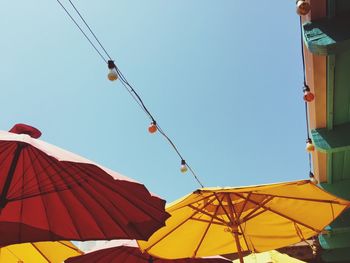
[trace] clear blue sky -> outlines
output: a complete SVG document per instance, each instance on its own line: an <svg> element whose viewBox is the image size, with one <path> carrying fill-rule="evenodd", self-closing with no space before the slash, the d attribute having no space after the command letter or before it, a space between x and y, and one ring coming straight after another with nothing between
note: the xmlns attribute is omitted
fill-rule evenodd
<svg viewBox="0 0 350 263"><path fill-rule="evenodd" d="M131 82L161 126L173 140L205 186L237 186L304 179L308 178L308 161L305 149L305 116L301 90L302 76L298 17L295 13L295 1L288 0L256 1L225 0L221 1L197 0L182 0L170 1L158 0L140 1L92 0L86 1L74 1L126 77ZM111 83L106 78L107 70L106 66L66 15L55 0L33 0L29 1L3 1L0 5L0 83L1 87L0 128L6 131L19 122L35 126L43 132L41 139L81 155L143 183L151 190L170 202L196 189L198 185L189 173L180 174L180 159L160 134L150 135L147 131L149 120L119 82Z"/></svg>

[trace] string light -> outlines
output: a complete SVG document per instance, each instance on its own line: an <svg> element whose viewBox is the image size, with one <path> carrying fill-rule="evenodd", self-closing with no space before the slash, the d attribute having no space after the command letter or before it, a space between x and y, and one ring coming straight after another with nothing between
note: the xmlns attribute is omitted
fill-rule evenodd
<svg viewBox="0 0 350 263"><path fill-rule="evenodd" d="M310 12L311 8L310 2L309 4L307 1L303 0L297 0L296 5L296 10L297 14L301 16L306 15Z"/></svg>
<svg viewBox="0 0 350 263"><path fill-rule="evenodd" d="M318 184L318 180L317 180L312 172L310 172L309 175L310 181L315 184Z"/></svg>
<svg viewBox="0 0 350 263"><path fill-rule="evenodd" d="M306 83L304 83L304 85L303 90L304 94L303 98L305 102L311 102L313 101L315 96L314 95L310 90L310 89Z"/></svg>
<svg viewBox="0 0 350 263"><path fill-rule="evenodd" d="M108 66L109 71L108 75L108 79L112 81L119 79L122 84L132 97L145 113L151 120L151 124L148 129L150 133L154 133L158 130L161 135L166 139L173 148L181 160L181 172L185 172L189 170L194 178L202 188L204 186L198 178L194 171L184 160L182 156L178 150L176 146L160 127L158 123L155 120L153 116L146 107L143 102L141 98L130 83L127 80L120 70L115 64L111 57L101 43L88 24L79 11L72 2L71 0L68 0L80 18L88 29L103 51L106 55L108 59L105 58L91 40L69 12L63 5L60 0L56 0L64 10L85 37L102 59Z"/></svg>
<svg viewBox="0 0 350 263"><path fill-rule="evenodd" d="M118 74L116 70L116 66L113 60L108 60L108 70L109 68L108 78L110 81L114 81L118 79Z"/></svg>
<svg viewBox="0 0 350 263"><path fill-rule="evenodd" d="M188 169L187 170L187 165L185 160L182 159L181 161L181 165L180 170L182 173L186 173Z"/></svg>
<svg viewBox="0 0 350 263"><path fill-rule="evenodd" d="M304 92L305 109L306 127L306 133L308 140L307 138L306 145L306 150L308 153L309 172L309 176L311 181L317 184L317 180L312 172L312 166L311 153L315 150L315 146L313 144L311 138L310 140L309 127L308 102L311 99L311 101L314 99L314 94L312 94L309 88L306 82L306 71L305 67L304 48L303 36L302 25L302 20L301 16L299 20L300 32L301 53L302 61L303 76L304 84L303 90ZM310 95L310 94L311 93L312 95L312 99Z"/></svg>
<svg viewBox="0 0 350 263"><path fill-rule="evenodd" d="M156 121L152 121L148 128L149 133L153 133L152 134L156 132L158 130L157 127Z"/></svg>
<svg viewBox="0 0 350 263"><path fill-rule="evenodd" d="M311 139L309 137L306 141L306 151L308 152L312 152L316 149L315 148L314 144L313 144Z"/></svg>

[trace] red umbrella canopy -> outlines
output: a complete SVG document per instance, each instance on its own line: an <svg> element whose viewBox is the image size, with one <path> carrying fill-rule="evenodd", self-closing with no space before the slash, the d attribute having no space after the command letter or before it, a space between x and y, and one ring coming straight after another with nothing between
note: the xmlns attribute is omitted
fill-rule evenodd
<svg viewBox="0 0 350 263"><path fill-rule="evenodd" d="M105 246L98 246L100 249L84 255L70 258L64 261L67 263L92 263L90 262L99 263L118 263L122 262L133 263L225 263L232 262L228 260L221 257L195 258L171 259L162 259L153 257L146 253L142 253L134 240L130 241L121 241L112 241L108 242ZM114 247L110 247L110 245L114 245Z"/></svg>
<svg viewBox="0 0 350 263"><path fill-rule="evenodd" d="M129 179L79 156L37 139L42 133L31 126L19 124L12 128L10 132L0 131L0 246L16 243L40 241L73 240L100 240L126 238L147 240L152 233L164 225L165 220L170 216L164 211L165 201L151 195L143 185Z"/></svg>

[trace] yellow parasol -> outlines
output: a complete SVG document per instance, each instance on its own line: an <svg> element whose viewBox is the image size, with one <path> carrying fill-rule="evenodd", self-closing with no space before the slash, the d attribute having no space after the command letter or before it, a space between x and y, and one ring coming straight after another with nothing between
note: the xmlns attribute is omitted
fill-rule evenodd
<svg viewBox="0 0 350 263"><path fill-rule="evenodd" d="M68 241L58 241L56 242L47 242L25 243L12 245L0 248L0 263L61 263L66 259L70 257L82 255L83 253L70 242Z"/></svg>
<svg viewBox="0 0 350 263"><path fill-rule="evenodd" d="M260 253L252 254L245 257L244 258L244 262L247 263L304 263L304 261L299 260L289 256L286 254L280 253L276 250L273 250L269 251ZM239 263L239 259L233 261L233 263Z"/></svg>
<svg viewBox="0 0 350 263"><path fill-rule="evenodd" d="M255 252L263 252L293 244L311 237L319 233L345 209L349 206L350 202L336 197L326 192L307 180L300 181L238 188L206 188L200 189L170 204L166 210L172 215L166 222L166 226L155 232L148 241L138 241L140 248L150 254L162 258L171 259L189 257L201 257L234 253L238 253L242 263L242 251Z"/></svg>

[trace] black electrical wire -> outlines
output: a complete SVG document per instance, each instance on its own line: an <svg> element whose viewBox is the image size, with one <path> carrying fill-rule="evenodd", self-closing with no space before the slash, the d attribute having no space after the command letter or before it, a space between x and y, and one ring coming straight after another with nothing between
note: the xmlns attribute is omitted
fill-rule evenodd
<svg viewBox="0 0 350 263"><path fill-rule="evenodd" d="M145 113L151 119L152 123L156 124L158 130L173 148L177 154L185 164L201 187L204 187L193 170L184 159L176 146L173 142L166 134L161 128L145 105L143 101L139 95L125 77L118 67L115 64L115 69L117 73L122 84L128 92ZM64 10L88 41L103 60L107 64L109 63L90 39L84 31L69 12L60 1L61 0L56 0ZM71 5L90 32L91 34L102 49L108 58L113 61L113 60L107 51L102 44L77 8L71 0L68 0Z"/></svg>
<svg viewBox="0 0 350 263"><path fill-rule="evenodd" d="M74 9L86 26L89 30L90 32L98 43L105 53L110 60L112 60L111 56L108 53L97 37L92 30L88 24L79 11L74 4L73 4L71 0L69 0L70 3Z"/></svg>
<svg viewBox="0 0 350 263"><path fill-rule="evenodd" d="M308 86L306 80L306 69L305 65L304 48L303 35L302 24L302 20L301 16L299 21L300 25L300 31L301 49L302 64L303 72L303 81L304 87L306 87ZM309 128L309 121L308 108L308 104L305 100L305 108L306 126L306 131L307 139L310 139ZM308 158L309 166L310 174L312 170L312 162L311 153L308 153Z"/></svg>
<svg viewBox="0 0 350 263"><path fill-rule="evenodd" d="M76 21L69 12L60 1L61 0L56 0L60 5L66 13L78 28L80 31L85 37L92 46L102 59L106 64L107 62L107 61L101 53L93 43L87 35Z"/></svg>
<svg viewBox="0 0 350 263"><path fill-rule="evenodd" d="M134 89L129 83L122 73L119 68L115 65L115 68L117 72L120 77L121 81L125 84L124 86L126 89L128 85L128 91L139 105L140 106L142 107L144 112L149 116L152 121L155 121L152 115L148 110L144 104L142 100L138 94ZM68 0L71 5L74 9L83 22L90 32L102 49L110 60L112 60L112 58L109 54L106 49L93 31L80 12L71 0ZM131 90L133 94L130 93Z"/></svg>

